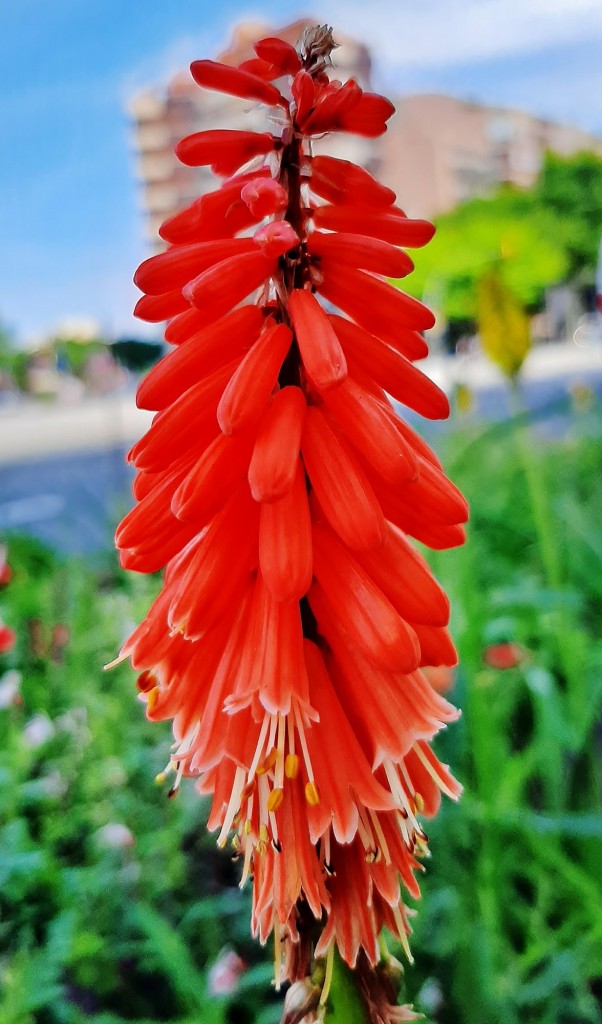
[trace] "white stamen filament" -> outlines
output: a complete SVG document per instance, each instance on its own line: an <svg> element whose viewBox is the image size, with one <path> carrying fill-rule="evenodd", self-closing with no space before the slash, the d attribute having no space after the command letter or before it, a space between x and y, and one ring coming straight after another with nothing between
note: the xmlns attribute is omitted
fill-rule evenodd
<svg viewBox="0 0 602 1024"><path fill-rule="evenodd" d="M381 824L377 814L372 809L369 812L380 846L386 864L390 865L392 862L391 856Z"/></svg>
<svg viewBox="0 0 602 1024"><path fill-rule="evenodd" d="M248 773L248 780L250 781L255 774L263 752L265 739L270 719L270 716L266 714L263 719L255 752Z"/></svg>
<svg viewBox="0 0 602 1024"><path fill-rule="evenodd" d="M458 799L457 795L453 792L439 776L436 771L427 758L418 744L415 744L412 748L417 755L431 777L441 791L444 794L454 801Z"/></svg>
<svg viewBox="0 0 602 1024"><path fill-rule="evenodd" d="M397 926L401 943L407 959L410 964L414 964L414 959L411 953L408 940L405 921L400 906L398 905L392 908L393 915Z"/></svg>
<svg viewBox="0 0 602 1024"><path fill-rule="evenodd" d="M236 768L234 783L225 815L223 825L217 840L218 846L224 846L233 821L239 809L240 805L242 792L244 788L246 774L245 769L241 767Z"/></svg>
<svg viewBox="0 0 602 1024"><path fill-rule="evenodd" d="M297 730L305 764L309 782L314 782L314 775L302 721L299 709L298 702L295 702L294 707L294 711Z"/></svg>

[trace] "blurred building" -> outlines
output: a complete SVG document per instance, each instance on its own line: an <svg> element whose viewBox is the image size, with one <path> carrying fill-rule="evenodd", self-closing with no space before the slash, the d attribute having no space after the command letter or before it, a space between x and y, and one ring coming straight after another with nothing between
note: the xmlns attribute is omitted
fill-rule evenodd
<svg viewBox="0 0 602 1024"><path fill-rule="evenodd" d="M551 150L566 157L582 149L595 152L602 156L602 140L573 127L541 119L521 111L488 106L441 95L416 95L394 99L397 110L386 133L379 141L380 179L396 191L403 209L412 215L431 216L443 212L472 197L485 195L500 182L509 182L528 188L536 179L546 151Z"/></svg>
<svg viewBox="0 0 602 1024"><path fill-rule="evenodd" d="M156 244L158 228L162 221L200 195L216 187L216 180L208 168L188 168L178 162L173 151L176 143L183 137L197 131L218 128L266 131L265 109L259 105L245 103L239 99L199 88L187 71L173 77L166 86L150 89L135 96L129 105L134 127L134 143L138 156L138 172L142 185L142 203L147 216L147 232L149 239ZM248 22L242 23L236 28L230 48L216 58L220 61L234 65L255 56L251 43L263 36L275 34L295 44L306 26L316 25L317 21L310 18L298 21L282 29L275 30L263 24ZM364 45L341 34L335 33L339 46L335 52L337 76L343 81L352 76L366 89L370 88L370 54ZM331 154L369 166L373 164L373 141L342 134L336 140L336 145L325 146Z"/></svg>
<svg viewBox="0 0 602 1024"><path fill-rule="evenodd" d="M486 194L498 183L508 181L524 187L534 182L547 149L566 155L585 149L602 154L602 140L574 128L543 120L523 112L497 108L440 95L416 95L394 99L397 109L383 138L371 140L345 134L330 137L325 146L331 154L363 164L397 192L402 208L411 215L434 216L473 196ZM215 186L215 179L208 168L188 168L178 163L173 152L176 142L185 135L212 128L242 128L265 131L265 111L262 107L198 87L187 72L175 75L165 86L153 88L134 96L130 104L148 237L156 246L160 222ZM316 24L316 19L306 18L278 30L252 21L237 26L231 45L218 59L234 65L253 56L252 42L264 35L278 35L295 44L306 26ZM367 46L334 30L340 46L333 54L337 75L342 81L354 76L365 89L370 89L371 59Z"/></svg>

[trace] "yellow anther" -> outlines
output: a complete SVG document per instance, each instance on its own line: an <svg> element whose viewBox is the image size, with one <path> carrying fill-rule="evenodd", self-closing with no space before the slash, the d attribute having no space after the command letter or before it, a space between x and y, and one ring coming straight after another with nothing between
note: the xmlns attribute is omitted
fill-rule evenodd
<svg viewBox="0 0 602 1024"><path fill-rule="evenodd" d="M267 803L267 808L269 812L274 812L280 807L283 801L283 790L279 788L274 788L269 795Z"/></svg>
<svg viewBox="0 0 602 1024"><path fill-rule="evenodd" d="M244 825L244 832L247 836L251 834L252 830L252 824L250 819L246 819Z"/></svg>
<svg viewBox="0 0 602 1024"><path fill-rule="evenodd" d="M311 806L316 806L320 804L320 797L316 782L310 781L305 786L305 796L307 803Z"/></svg>
<svg viewBox="0 0 602 1024"><path fill-rule="evenodd" d="M287 778L294 779L297 777L299 769L299 757L295 754L287 754L285 761L285 774Z"/></svg>
<svg viewBox="0 0 602 1024"><path fill-rule="evenodd" d="M159 691L158 687L154 687L154 688L150 690L148 694L147 709L150 712L152 712L156 706L159 698Z"/></svg>
<svg viewBox="0 0 602 1024"><path fill-rule="evenodd" d="M167 773L164 771L160 771L155 777L155 783L160 785L164 783L165 782L167 778Z"/></svg>
<svg viewBox="0 0 602 1024"><path fill-rule="evenodd" d="M272 748L257 768L257 774L265 774L275 765L277 758L277 752L276 748Z"/></svg>
<svg viewBox="0 0 602 1024"><path fill-rule="evenodd" d="M422 796L419 792L416 792L414 797L416 809L421 814L424 810L424 800Z"/></svg>
<svg viewBox="0 0 602 1024"><path fill-rule="evenodd" d="M266 825L262 823L259 829L259 841L267 843L269 836Z"/></svg>
<svg viewBox="0 0 602 1024"><path fill-rule="evenodd" d="M239 851L241 848L241 841L239 836L236 834L232 837L231 844L235 851Z"/></svg>
<svg viewBox="0 0 602 1024"><path fill-rule="evenodd" d="M259 840L256 845L255 849L257 854L261 855L265 854L266 850L266 844L263 840Z"/></svg>

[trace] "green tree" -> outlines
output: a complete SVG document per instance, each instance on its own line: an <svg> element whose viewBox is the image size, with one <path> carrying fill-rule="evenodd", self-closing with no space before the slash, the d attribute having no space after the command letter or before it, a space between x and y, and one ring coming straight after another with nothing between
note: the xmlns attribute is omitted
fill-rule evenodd
<svg viewBox="0 0 602 1024"><path fill-rule="evenodd" d="M538 208L552 214L557 227L557 234L568 261L568 278L580 277L585 284L593 282L602 227L602 159L593 153L584 151L567 158L551 153L547 154L539 177L533 191L533 197Z"/></svg>
<svg viewBox="0 0 602 1024"><path fill-rule="evenodd" d="M522 190L514 186L502 185L489 197L469 200L437 219L437 234L425 251L416 253L416 272L399 285L414 295L429 301L429 296L436 294L441 313L451 322L474 323L477 317L477 284L492 265L500 262L503 280L520 304L530 313L542 308L546 288L569 281L580 287L593 285L602 225L602 159L591 153L583 152L567 158L550 153L546 157L540 174L532 189Z"/></svg>

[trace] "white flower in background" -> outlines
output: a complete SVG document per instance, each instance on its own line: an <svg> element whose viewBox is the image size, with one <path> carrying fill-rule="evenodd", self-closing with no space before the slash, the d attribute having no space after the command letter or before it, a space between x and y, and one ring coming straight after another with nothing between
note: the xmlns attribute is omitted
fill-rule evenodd
<svg viewBox="0 0 602 1024"><path fill-rule="evenodd" d="M55 736L55 727L49 717L44 713L39 713L29 720L23 731L23 738L26 744L34 750L39 747Z"/></svg>

